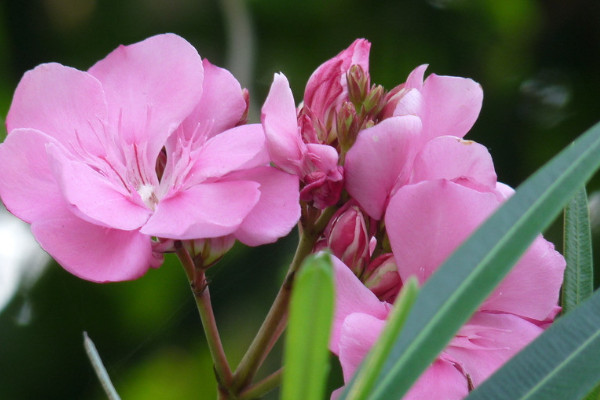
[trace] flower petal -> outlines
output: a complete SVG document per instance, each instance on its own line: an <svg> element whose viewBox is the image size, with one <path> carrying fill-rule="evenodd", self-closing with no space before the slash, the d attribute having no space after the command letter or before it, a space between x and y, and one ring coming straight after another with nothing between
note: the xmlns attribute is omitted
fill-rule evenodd
<svg viewBox="0 0 600 400"><path fill-rule="evenodd" d="M483 220L493 212L499 203L493 193L482 193L445 180L427 181L402 187L391 199L385 217L386 227L392 249L399 268L399 273L403 281L414 274L422 284L458 246L461 242L467 238Z"/></svg>
<svg viewBox="0 0 600 400"><path fill-rule="evenodd" d="M415 159L413 175L410 182L440 179L452 180L458 183L465 183L471 187L483 186L492 192L496 186L496 174L491 156L485 147L473 141L467 141L451 136L442 136L429 140Z"/></svg>
<svg viewBox="0 0 600 400"><path fill-rule="evenodd" d="M239 179L257 182L260 184L260 199L235 232L235 237L246 245L255 246L274 242L278 239L288 234L298 221L300 217L299 194L299 184L298 177L270 167L259 167L233 174L226 179Z"/></svg>
<svg viewBox="0 0 600 400"><path fill-rule="evenodd" d="M89 165L78 160L74 160L68 156L57 146L50 144L48 148L57 181L65 200L76 208L71 210L81 218L89 222L116 229L130 230L137 229L145 223L151 214L151 210L132 201L131 195L125 187L118 182L114 182Z"/></svg>
<svg viewBox="0 0 600 400"><path fill-rule="evenodd" d="M304 144L301 140L297 125L296 110L292 93L286 77L282 74L275 74L269 93L262 108L261 117L262 124L266 135L267 147L271 159L275 165L287 172L300 175L300 171L303 155L306 151Z"/></svg>
<svg viewBox="0 0 600 400"><path fill-rule="evenodd" d="M386 321L365 313L354 313L347 316L343 322L341 330L339 346L339 357L343 372L344 382L349 382L362 361L376 341L383 330Z"/></svg>
<svg viewBox="0 0 600 400"><path fill-rule="evenodd" d="M140 232L153 236L180 240L210 238L228 235L236 231L243 221L260 199L259 183L248 181L225 182L207 183L196 185L186 190L173 193L159 202L153 215L142 228Z"/></svg>
<svg viewBox="0 0 600 400"><path fill-rule="evenodd" d="M430 399L459 400L463 399L469 394L467 379L457 368L453 363L442 358L438 358L432 364L421 376L409 391L402 399L405 400L421 400Z"/></svg>
<svg viewBox="0 0 600 400"><path fill-rule="evenodd" d="M2 172L0 176L0 196L5 205L10 212L29 223L44 218L53 213L55 209L62 207L64 202L58 186L52 173L46 149L47 142L58 144L54 139L39 131L31 129L18 129L12 131L0 146L0 165L2 165Z"/></svg>
<svg viewBox="0 0 600 400"><path fill-rule="evenodd" d="M395 185L401 185L407 182L410 176L412 163L414 155L414 145L420 133L421 125L419 118L412 116L387 118L373 127L360 132L356 142L348 152L346 157L345 168L346 186L348 191L371 217L380 221L390 194Z"/></svg>
<svg viewBox="0 0 600 400"><path fill-rule="evenodd" d="M201 59L194 47L182 38L173 34L161 34L128 46L121 46L90 68L89 72L101 82L107 98L110 126L119 131L113 133L122 138L125 144L147 144L147 165L154 167L155 160L166 139L194 109L202 93L203 75L203 68Z"/></svg>
<svg viewBox="0 0 600 400"><path fill-rule="evenodd" d="M390 308L389 304L380 301L353 273L350 268L334 256L332 256L335 278L335 297L336 295L335 307L330 344L330 350L336 354L339 354L343 323L349 315L356 313L367 314L381 320L386 320Z"/></svg>
<svg viewBox="0 0 600 400"><path fill-rule="evenodd" d="M126 231L107 228L92 224L80 219L68 211L65 206L60 210L56 210L46 219L35 221L32 225L32 231L36 239L45 250L57 260L66 270L80 278L96 282L107 282L131 280L141 277L155 262L152 253L151 241L149 237L136 231Z"/></svg>
<svg viewBox="0 0 600 400"><path fill-rule="evenodd" d="M426 141L434 137L448 135L462 137L469 131L475 122L481 109L483 97L482 87L472 79L431 74L424 82L422 92L424 99L424 114L420 116L423 120L423 140Z"/></svg>
<svg viewBox="0 0 600 400"><path fill-rule="evenodd" d="M511 313L543 322L547 317L553 313L557 304L566 264L564 257L555 250L553 244L547 241L540 235L535 240L531 246L511 271L485 302L480 306L481 310L501 311Z"/></svg>
<svg viewBox="0 0 600 400"><path fill-rule="evenodd" d="M104 123L107 117L106 103L100 82L88 73L54 63L41 65L26 73L21 80L15 92L11 106L6 121L8 132L18 128L31 128L41 131L57 140L67 148L81 150L87 153L96 155L105 154L103 145L105 141Z"/></svg>
<svg viewBox="0 0 600 400"><path fill-rule="evenodd" d="M246 107L246 103L243 97L241 85L230 72L225 69L215 66L205 59L203 60L204 76L202 95L198 103L192 112L183 123L184 131L191 133L200 125L198 129L202 129L209 138L228 129L235 127L242 117Z"/></svg>
<svg viewBox="0 0 600 400"><path fill-rule="evenodd" d="M261 124L248 124L239 126L216 135L206 142L194 157L196 161L193 168L193 174L194 176L190 182L199 182L205 179L213 177L220 177L230 172L247 167L253 167L261 165L267 165L269 161L268 155L265 148L265 139L263 130Z"/></svg>
<svg viewBox="0 0 600 400"><path fill-rule="evenodd" d="M474 385L477 386L494 372L510 358L542 333L543 329L519 317L508 314L494 314L478 312L471 319L459 332L457 336L446 349L445 352L452 356L461 366L464 372L469 375ZM461 343L466 330L469 336L465 338L471 343Z"/></svg>

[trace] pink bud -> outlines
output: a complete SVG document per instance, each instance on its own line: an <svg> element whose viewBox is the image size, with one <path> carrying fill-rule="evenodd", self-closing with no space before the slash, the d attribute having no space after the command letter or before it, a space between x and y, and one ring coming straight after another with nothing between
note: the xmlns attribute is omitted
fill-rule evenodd
<svg viewBox="0 0 600 400"><path fill-rule="evenodd" d="M305 90L304 105L312 110L324 124L333 110L334 112L343 102L347 100L348 94L346 75L353 65L358 65L364 73L368 75L368 63L370 43L364 39L357 39L352 45L338 54L338 55L324 63L315 70L309 79Z"/></svg>
<svg viewBox="0 0 600 400"><path fill-rule="evenodd" d="M392 253L387 253L379 256L368 265L362 280L367 288L368 288L381 300L393 303L401 287L402 283L394 257Z"/></svg>
<svg viewBox="0 0 600 400"><path fill-rule="evenodd" d="M356 203L350 202L340 209L332 218L325 231L325 235L327 238L327 243L333 254L350 267L357 276L361 275L368 261L369 255L369 245L370 241L367 224L365 217L360 208Z"/></svg>
<svg viewBox="0 0 600 400"><path fill-rule="evenodd" d="M221 259L233 246L235 242L235 237L232 235L213 238L192 240L183 241L183 244L186 248L194 260L196 264L200 265L204 268L207 268L213 265Z"/></svg>
<svg viewBox="0 0 600 400"><path fill-rule="evenodd" d="M370 80L368 72L364 71L360 65L352 65L347 74L347 78L348 96L349 100L358 107L365 99L369 90Z"/></svg>

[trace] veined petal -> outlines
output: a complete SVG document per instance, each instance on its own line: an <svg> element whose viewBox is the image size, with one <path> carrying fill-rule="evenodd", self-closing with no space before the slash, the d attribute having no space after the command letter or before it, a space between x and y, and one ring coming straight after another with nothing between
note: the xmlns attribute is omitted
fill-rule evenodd
<svg viewBox="0 0 600 400"><path fill-rule="evenodd" d="M452 356L461 366L464 372L469 375L474 385L477 386L494 372L510 358L542 333L543 329L519 317L508 314L493 314L481 312L477 312L459 333L446 349L445 352ZM471 333L472 339L468 339L477 346L465 346L460 344L460 333L472 325L477 326L477 336Z"/></svg>
<svg viewBox="0 0 600 400"><path fill-rule="evenodd" d="M251 181L235 181L198 184L186 190L172 193L159 202L153 215L141 229L142 233L153 236L180 240L209 238L228 235L236 231L246 217L258 202L260 197L259 184Z"/></svg>
<svg viewBox="0 0 600 400"><path fill-rule="evenodd" d="M468 383L466 377L457 368L453 363L443 358L438 358L432 364L415 383L406 395L401 400L419 400L430 399L459 400L463 399L469 394Z"/></svg>
<svg viewBox="0 0 600 400"><path fill-rule="evenodd" d="M31 128L41 131L55 139L67 148L96 155L105 154L103 145L106 139L103 125L107 118L107 108L102 87L99 81L88 73L54 63L40 65L23 76L15 92L13 99L6 121L8 132L20 128Z"/></svg>
<svg viewBox="0 0 600 400"><path fill-rule="evenodd" d="M132 196L124 186L118 182L114 182L90 166L78 160L74 160L69 157L57 146L50 144L48 148L56 179L66 202L75 207L73 211L81 218L89 222L116 229L129 230L137 229L144 224L151 214L151 209L132 202Z"/></svg>
<svg viewBox="0 0 600 400"><path fill-rule="evenodd" d="M0 146L0 165L2 165L2 172L0 176L0 197L9 211L18 217L30 223L52 214L55 209L62 207L63 202L61 193L52 173L46 150L47 143L59 144L54 139L39 131L31 129L18 129L11 132Z"/></svg>
<svg viewBox="0 0 600 400"><path fill-rule="evenodd" d="M287 235L296 224L300 217L299 194L299 180L297 176L289 174L271 167L259 167L229 175L226 179L246 180L260 183L260 199L235 232L235 237L243 243L250 246L256 246L273 242L282 237Z"/></svg>
<svg viewBox="0 0 600 400"><path fill-rule="evenodd" d="M79 218L66 209L66 205L62 209L54 211L48 218L36 221L32 225L32 231L36 239L44 249L62 265L66 270L80 278L96 282L109 282L130 280L138 278L144 274L155 262L152 253L151 241L149 237L136 231L125 231L108 228L92 224Z"/></svg>
<svg viewBox="0 0 600 400"><path fill-rule="evenodd" d="M298 130L296 114L296 110L293 97L287 78L282 74L275 74L269 93L262 108L261 119L266 137L268 151L272 161L277 166L287 172L296 174L300 174L300 168L303 156L306 151Z"/></svg>
<svg viewBox="0 0 600 400"><path fill-rule="evenodd" d="M414 116L391 117L370 128L360 132L356 142L346 155L345 169L346 187L348 191L371 217L380 220L392 189L407 182L410 176L416 141L420 133L421 125L420 119Z"/></svg>
<svg viewBox="0 0 600 400"><path fill-rule="evenodd" d="M269 161L268 154L265 147L265 139L263 130L261 124L250 124L236 127L216 135L205 143L194 158L197 160L194 165L192 182L208 178L221 177L230 172L246 167L253 167L261 165L267 165Z"/></svg>
<svg viewBox="0 0 600 400"><path fill-rule="evenodd" d="M126 145L137 144L147 144L146 165L153 168L157 155L168 137L194 109L202 93L203 77L203 68L201 59L194 47L182 38L173 34L161 34L131 45L119 47L89 69L89 73L96 77L102 84L107 99L110 124Z"/></svg>

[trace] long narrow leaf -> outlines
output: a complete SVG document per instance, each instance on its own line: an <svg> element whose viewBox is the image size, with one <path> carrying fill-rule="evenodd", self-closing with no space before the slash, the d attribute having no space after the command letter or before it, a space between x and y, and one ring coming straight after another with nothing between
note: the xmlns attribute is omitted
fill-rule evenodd
<svg viewBox="0 0 600 400"><path fill-rule="evenodd" d="M564 255L567 262L562 290L562 303L563 313L568 312L593 294L593 266L592 247L589 212L586 189L582 187L569 202L565 210L564 221Z"/></svg>
<svg viewBox="0 0 600 400"><path fill-rule="evenodd" d="M419 294L406 323L384 366L382 375L371 397L374 400L398 399L409 390L412 384L430 364L493 289L509 271L539 232L546 228L558 214L577 189L583 186L600 165L600 124L597 124L525 182L510 199L479 228L474 235L461 245L426 283Z"/></svg>
<svg viewBox="0 0 600 400"><path fill-rule="evenodd" d="M483 383L468 396L467 400L499 400L503 399L520 400L579 400L590 392L600 379L600 292L597 292L579 307L560 318L543 334L507 363L495 374Z"/></svg>
<svg viewBox="0 0 600 400"><path fill-rule="evenodd" d="M284 353L285 361L285 368L283 376L282 399L288 400L323 399L329 366L329 356L328 345L333 315L334 287L333 269L329 253L321 253L308 258L298 272L291 297L289 323Z"/></svg>

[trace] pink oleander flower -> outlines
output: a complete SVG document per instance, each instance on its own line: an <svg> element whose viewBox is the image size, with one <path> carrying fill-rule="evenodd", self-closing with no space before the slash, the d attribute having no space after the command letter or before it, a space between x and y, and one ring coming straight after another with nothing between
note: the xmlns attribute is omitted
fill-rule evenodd
<svg viewBox="0 0 600 400"><path fill-rule="evenodd" d="M349 101L347 75L353 66L358 66L368 72L368 58L370 43L363 39L358 39L350 47L320 66L311 76L307 84L304 97L304 104L297 110L287 78L282 74L276 74L268 96L263 106L261 118L267 140L267 147L273 163L284 171L299 176L302 184L301 200L312 203L316 208L324 208L337 203L343 187L343 169L339 164L339 151L336 147L337 136L336 131L337 114L345 103Z"/></svg>
<svg viewBox="0 0 600 400"><path fill-rule="evenodd" d="M479 184L493 189L496 177L493 169L483 168L491 159L486 149L482 146L473 142L460 140L473 125L481 108L482 92L480 85L470 79L455 77L431 75L423 82L423 74L426 66L420 66L411 73L406 83L393 90L388 97L388 113L384 108L381 122L360 132L354 144L346 156L345 169L346 189L371 217L380 220L384 214L386 206L394 192L404 185L424 179L424 175L432 165L440 169L436 172L440 178L455 179ZM418 160L441 158L446 161L432 164Z"/></svg>
<svg viewBox="0 0 600 400"><path fill-rule="evenodd" d="M458 333L446 348L403 399L463 399L468 393L470 387L477 386L517 352L539 335L554 318L558 309L557 304L565 263L564 258L554 250L553 245L539 236L509 274ZM385 223L400 279L396 281L395 293L410 276L416 276L422 285L458 245L472 233L480 223L496 209L510 190L503 186L494 191L480 191L447 179L434 179L403 186L391 197L385 216ZM334 264L336 279L336 307L330 349L340 357L345 382L349 380L383 329L391 304L381 300L354 275L349 267L336 258Z"/></svg>
<svg viewBox="0 0 600 400"><path fill-rule="evenodd" d="M84 279L100 282L134 279L160 264L162 255L152 250L161 246L151 238L187 240L232 236L249 245L271 242L288 233L299 217L298 178L270 167L260 124L237 126L245 115L247 104L241 87L230 73L203 60L188 42L174 34L163 34L126 47L122 45L85 72L57 64L43 64L26 73L17 88L6 121L9 134L0 148L0 197L11 212L29 223L38 242L68 271Z"/></svg>

